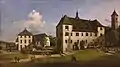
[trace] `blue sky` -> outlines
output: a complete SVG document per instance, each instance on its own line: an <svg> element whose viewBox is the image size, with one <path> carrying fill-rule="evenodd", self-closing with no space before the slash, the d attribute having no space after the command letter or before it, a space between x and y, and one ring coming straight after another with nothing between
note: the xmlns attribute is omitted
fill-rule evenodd
<svg viewBox="0 0 120 67"><path fill-rule="evenodd" d="M110 26L110 16L114 9L115 9L118 14L120 14L120 0L0 0L0 4L1 16L2 31L0 39L2 40L13 41L15 40L17 34L25 28L22 24L26 22L23 21L28 19L28 14L34 9L39 12L40 12L42 16L44 21L46 22L43 27L40 28L40 33L44 33L43 32L56 36L55 35L56 30L55 32L56 25L59 21L62 16L66 14L67 15L73 17L75 17L75 14L77 10L79 13L79 17L85 19L89 19L93 20L94 19L98 19L103 25L107 25ZM13 24L13 21L17 23L18 24ZM106 22L105 19L108 19Z"/></svg>

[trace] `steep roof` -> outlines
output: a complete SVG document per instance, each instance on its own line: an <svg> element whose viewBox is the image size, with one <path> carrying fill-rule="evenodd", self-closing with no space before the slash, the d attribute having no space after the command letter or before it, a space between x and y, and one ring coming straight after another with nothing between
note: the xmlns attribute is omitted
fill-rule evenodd
<svg viewBox="0 0 120 67"><path fill-rule="evenodd" d="M18 38L17 37L15 42L18 42Z"/></svg>
<svg viewBox="0 0 120 67"><path fill-rule="evenodd" d="M117 15L118 17L118 15L115 10L114 10L111 16Z"/></svg>
<svg viewBox="0 0 120 67"><path fill-rule="evenodd" d="M34 41L42 41L44 37L46 37L48 36L44 33L40 34L38 34L34 35Z"/></svg>
<svg viewBox="0 0 120 67"><path fill-rule="evenodd" d="M87 32L85 31L89 32L93 32L94 31L95 32L98 26L101 27L105 27L99 23L98 20L88 20L77 18L68 17L66 14L64 17L63 16L57 26L61 24L69 25L73 25L73 31L78 31Z"/></svg>
<svg viewBox="0 0 120 67"><path fill-rule="evenodd" d="M30 32L25 28L25 29L17 35L22 36L31 35L29 36L34 35Z"/></svg>

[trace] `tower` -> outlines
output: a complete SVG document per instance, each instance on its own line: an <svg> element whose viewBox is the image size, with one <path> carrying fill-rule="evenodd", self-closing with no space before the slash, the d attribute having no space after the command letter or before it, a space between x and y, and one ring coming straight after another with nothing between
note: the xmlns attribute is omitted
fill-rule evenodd
<svg viewBox="0 0 120 67"><path fill-rule="evenodd" d="M79 19L78 10L76 13L76 17L74 18Z"/></svg>
<svg viewBox="0 0 120 67"><path fill-rule="evenodd" d="M113 30L117 29L118 27L118 15L115 10L114 11L111 16L111 26Z"/></svg>

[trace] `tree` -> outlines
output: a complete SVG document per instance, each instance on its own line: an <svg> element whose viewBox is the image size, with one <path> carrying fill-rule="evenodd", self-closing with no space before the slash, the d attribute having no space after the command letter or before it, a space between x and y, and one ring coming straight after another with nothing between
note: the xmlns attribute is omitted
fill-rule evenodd
<svg viewBox="0 0 120 67"><path fill-rule="evenodd" d="M49 37L50 39L50 46L56 46L57 42L57 38L50 35Z"/></svg>
<svg viewBox="0 0 120 67"><path fill-rule="evenodd" d="M47 41L46 37L44 37L43 42L43 46L45 47Z"/></svg>

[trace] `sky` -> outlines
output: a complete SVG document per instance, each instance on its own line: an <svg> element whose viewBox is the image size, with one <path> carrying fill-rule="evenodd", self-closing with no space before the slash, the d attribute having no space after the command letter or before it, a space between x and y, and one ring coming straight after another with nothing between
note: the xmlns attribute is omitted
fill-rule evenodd
<svg viewBox="0 0 120 67"><path fill-rule="evenodd" d="M39 24L37 24L37 21L35 25L39 26L38 27L33 29L37 29L37 32L33 32L34 34L41 33L47 33L49 35L55 36L56 32L56 26L60 20L63 15L66 15L71 17L75 17L75 14L77 10L79 13L79 18L84 19L92 20L96 19L102 24L106 26L110 26L111 16L111 15L114 10L115 9L119 16L120 14L120 0L0 0L0 4L1 20L1 27L0 40L9 41L15 41L16 37L18 33L25 29L26 25L23 24L30 23L27 21L30 21L30 17L29 16L33 11L34 10L38 13L41 18L38 18L41 20ZM31 23L33 22L30 22L31 26L32 25ZM29 24L28 27L31 27ZM37 26L32 26L35 27ZM120 17L119 18L120 20Z"/></svg>

